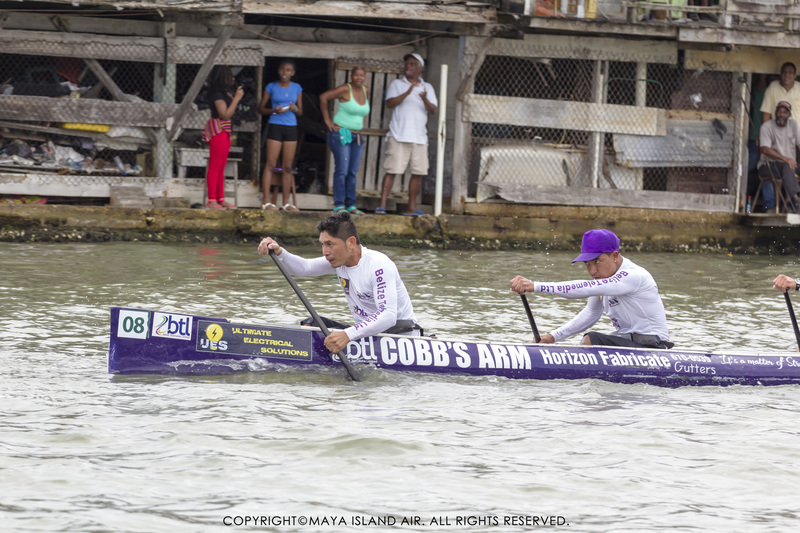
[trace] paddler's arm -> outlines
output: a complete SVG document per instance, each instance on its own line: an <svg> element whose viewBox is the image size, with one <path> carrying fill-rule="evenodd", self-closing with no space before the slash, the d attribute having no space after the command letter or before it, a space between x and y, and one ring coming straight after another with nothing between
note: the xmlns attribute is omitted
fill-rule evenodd
<svg viewBox="0 0 800 533"><path fill-rule="evenodd" d="M786 292L788 290L798 290L797 280L788 276L784 275L778 275L773 281L773 287L778 290L782 292Z"/></svg>
<svg viewBox="0 0 800 533"><path fill-rule="evenodd" d="M603 314L603 305L601 296L594 296L589 298L584 309L569 322L552 332L555 341L559 342L579 333L585 332L595 324L596 324Z"/></svg>
<svg viewBox="0 0 800 533"><path fill-rule="evenodd" d="M276 241L270 237L264 237L258 247L258 253L263 256L269 255L269 250L273 250L278 258L293 276L319 276L336 272L324 257L310 259L299 257L280 247Z"/></svg>
<svg viewBox="0 0 800 533"><path fill-rule="evenodd" d="M280 256L283 250L278 244L275 240L270 237L263 238L258 247L258 252L261 256L265 256L269 254L269 250L273 250L277 256Z"/></svg>
<svg viewBox="0 0 800 533"><path fill-rule="evenodd" d="M351 340L345 331L333 331L324 339L324 344L327 349L333 353L338 353L344 349Z"/></svg>
<svg viewBox="0 0 800 533"><path fill-rule="evenodd" d="M521 295L525 294L527 292L534 292L534 282L528 279L518 275L510 281L510 286L511 290Z"/></svg>
<svg viewBox="0 0 800 533"><path fill-rule="evenodd" d="M517 276L510 281L511 290L521 295L525 294L525 292L534 292L535 286L534 282L521 276ZM549 333L541 335L539 342L542 343L554 343L555 339L553 335Z"/></svg>

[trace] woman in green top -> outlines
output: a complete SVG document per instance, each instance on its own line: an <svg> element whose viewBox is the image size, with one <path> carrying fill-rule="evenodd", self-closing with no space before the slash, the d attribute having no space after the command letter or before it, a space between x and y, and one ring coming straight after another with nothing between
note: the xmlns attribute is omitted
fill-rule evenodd
<svg viewBox="0 0 800 533"><path fill-rule="evenodd" d="M347 211L353 214L363 214L356 206L356 179L362 154L364 140L362 134L364 119L371 111L367 95L369 90L364 84L366 77L365 68L356 66L351 70L350 82L320 94L320 106L324 120L329 130L328 143L334 157L335 166L334 173L334 212ZM328 102L335 99L339 101L338 110L332 121L330 118Z"/></svg>

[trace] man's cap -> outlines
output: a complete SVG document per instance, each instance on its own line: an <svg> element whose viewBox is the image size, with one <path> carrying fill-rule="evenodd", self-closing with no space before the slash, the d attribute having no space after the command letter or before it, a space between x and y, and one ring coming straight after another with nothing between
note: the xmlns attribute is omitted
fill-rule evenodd
<svg viewBox="0 0 800 533"><path fill-rule="evenodd" d="M604 253L610 253L615 251L619 252L620 240L612 231L604 229L595 229L586 232L582 237L581 252L571 263L591 261Z"/></svg>
<svg viewBox="0 0 800 533"><path fill-rule="evenodd" d="M790 103L786 101L779 101L776 107L776 112L778 108L783 107L787 109L790 113L790 115L792 111L792 107Z"/></svg>
<svg viewBox="0 0 800 533"><path fill-rule="evenodd" d="M425 63L425 62L421 55L417 53L408 53L410 54L406 54L403 58L403 61L405 61L410 57L412 57L416 59L416 60L421 64L419 65L424 67Z"/></svg>

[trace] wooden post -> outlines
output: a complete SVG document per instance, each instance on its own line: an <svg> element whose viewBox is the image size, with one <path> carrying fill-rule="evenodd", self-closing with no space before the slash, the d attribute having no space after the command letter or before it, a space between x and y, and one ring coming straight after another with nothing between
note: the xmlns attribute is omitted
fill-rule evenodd
<svg viewBox="0 0 800 533"><path fill-rule="evenodd" d="M170 51L174 46L176 34L176 23L162 23L160 27L161 34L164 39L164 62L160 64L154 64L154 80L153 93L155 102L164 103L175 103L177 70ZM171 142L167 139L167 130L163 127L156 131L157 139L153 148L153 156L156 175L163 178L173 178L173 170L174 156Z"/></svg>
<svg viewBox="0 0 800 533"><path fill-rule="evenodd" d="M635 87L635 105L639 107L646 107L646 96L647 82L645 81L647 76L647 63L642 61L636 63L636 79L637 79Z"/></svg>
<svg viewBox="0 0 800 533"><path fill-rule="evenodd" d="M262 130L261 125L261 115L256 114L257 127L252 136L251 153L251 179L258 184L261 176L260 159L260 152L263 141L261 135ZM257 91L256 98L256 107L260 101L263 91L263 73L264 69L263 64L255 68L255 82Z"/></svg>
<svg viewBox="0 0 800 533"><path fill-rule="evenodd" d="M458 72L460 81L454 106L454 128L453 167L451 201L451 212L456 215L464 212L462 200L467 194L469 178L467 165L470 147L471 131L471 122L464 120L463 113L464 98L473 91L475 77L482 65L486 55L492 44L493 38L489 37L484 40L481 50L475 55L466 53L466 37L462 35L459 39L459 63Z"/></svg>
<svg viewBox="0 0 800 533"><path fill-rule="evenodd" d="M743 71L732 74L732 111L734 118L734 132L733 161L728 176L727 183L734 189L728 192L737 200L734 206L734 212L743 212L746 201L748 174L747 161L749 132L748 107L745 103L748 96L747 86L749 81L748 76Z"/></svg>
<svg viewBox="0 0 800 533"><path fill-rule="evenodd" d="M602 160L604 156L604 133L597 131L593 131L589 136L587 155L590 170L589 181L589 185L595 188L599 188L600 178L602 171ZM595 60L594 64L592 84L592 101L596 103L604 103L605 99L604 95L607 61Z"/></svg>
<svg viewBox="0 0 800 533"><path fill-rule="evenodd" d="M224 27L215 44L203 64L200 68L184 98L175 114L171 119L172 123L168 125L169 131L166 138L172 142L177 136L180 130L184 118L188 112L192 103L202 88L217 58L234 30L234 26L229 24Z"/></svg>

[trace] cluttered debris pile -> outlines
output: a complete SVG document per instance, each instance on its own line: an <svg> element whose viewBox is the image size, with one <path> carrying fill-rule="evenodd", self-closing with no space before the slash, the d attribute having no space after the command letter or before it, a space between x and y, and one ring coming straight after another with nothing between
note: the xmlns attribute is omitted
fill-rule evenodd
<svg viewBox="0 0 800 533"><path fill-rule="evenodd" d="M27 141L15 138L9 140L0 138L0 170L15 172L55 172L61 174L86 174L99 173L111 175L138 175L142 172L138 166L125 162L118 154L109 159L102 158L92 138L72 138L69 146L58 144L52 140L40 141Z"/></svg>

